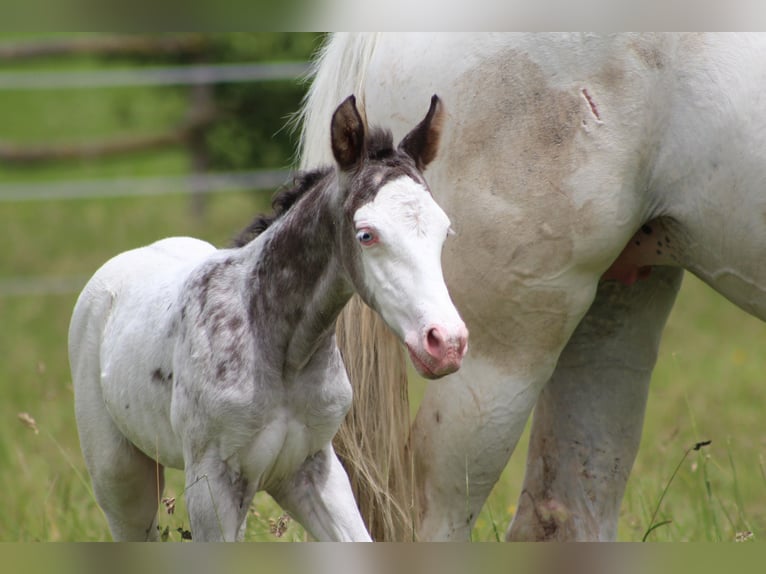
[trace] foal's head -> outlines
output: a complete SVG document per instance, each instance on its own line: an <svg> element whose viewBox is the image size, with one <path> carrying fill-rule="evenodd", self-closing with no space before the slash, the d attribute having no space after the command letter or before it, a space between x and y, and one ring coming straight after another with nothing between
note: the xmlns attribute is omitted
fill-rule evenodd
<svg viewBox="0 0 766 574"><path fill-rule="evenodd" d="M332 150L335 159L344 218L344 235L341 242L343 262L355 288L365 302L377 311L407 347L416 369L426 378L436 378L458 370L467 347L467 330L451 300L444 282L440 260L443 243L450 232L450 220L433 198L421 171L436 157L444 108L437 96L433 96L430 107L424 119L394 149L391 133L376 128L369 133L356 105L354 97L350 96L335 110L331 125Z"/></svg>

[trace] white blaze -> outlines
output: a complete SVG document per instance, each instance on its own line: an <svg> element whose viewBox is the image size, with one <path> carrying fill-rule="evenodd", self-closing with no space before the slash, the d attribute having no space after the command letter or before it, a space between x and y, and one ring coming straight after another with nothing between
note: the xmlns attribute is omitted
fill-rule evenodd
<svg viewBox="0 0 766 574"><path fill-rule="evenodd" d="M438 325L451 330L463 324L452 302L443 279L441 260L442 247L450 227L449 219L424 186L407 177L403 176L384 185L378 192L374 200L361 207L354 216L356 228L371 228L378 237L378 242L370 246L362 246L362 261L365 285L378 312L403 341L412 344L431 326Z"/></svg>

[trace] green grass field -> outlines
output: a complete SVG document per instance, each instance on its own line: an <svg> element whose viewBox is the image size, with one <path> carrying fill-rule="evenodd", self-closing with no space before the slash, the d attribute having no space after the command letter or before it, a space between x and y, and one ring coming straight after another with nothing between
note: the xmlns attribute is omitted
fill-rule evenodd
<svg viewBox="0 0 766 574"><path fill-rule="evenodd" d="M77 293L27 294L13 280L20 278L65 277L77 284L115 253L171 235L193 235L223 246L257 212L267 208L269 194L228 193L210 196L204 218L192 218L187 198L180 194L149 198L0 203L0 231L5 249L0 257L0 537L0 541L67 541L110 540L106 523L93 498L78 443L73 411L73 397L66 353L68 321ZM653 523L671 521L650 532L649 541L734 541L739 533L752 532L753 541L763 538L766 526L766 425L762 423L766 377L766 325L738 310L691 276L687 277L663 339L661 353L651 389L642 444L626 494L619 529L619 540L640 541L649 527L657 503L688 448L700 440L713 440L711 445L683 459ZM63 133L79 137L144 130L178 121L179 95L173 91L131 89L102 92L76 92L36 94L0 92L0 138L26 142L61 138ZM85 162L30 169L0 167L0 182L184 173L189 161L181 150L168 150L94 164ZM526 434L477 522L472 539L479 541L501 540L514 509L523 474ZM251 540L304 540L303 530L293 522L284 523L280 509L265 495L257 496L246 537ZM183 474L170 471L166 496L176 498L176 512L171 515L161 507L161 525L170 540L179 540L188 523L183 504ZM411 394L415 403L422 390L422 383L414 382ZM34 419L36 427L19 417L23 412Z"/></svg>

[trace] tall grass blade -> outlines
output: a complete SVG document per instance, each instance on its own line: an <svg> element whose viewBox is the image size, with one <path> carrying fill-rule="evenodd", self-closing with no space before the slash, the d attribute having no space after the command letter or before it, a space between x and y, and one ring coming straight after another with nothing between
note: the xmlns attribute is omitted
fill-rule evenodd
<svg viewBox="0 0 766 574"><path fill-rule="evenodd" d="M736 467L731 450L731 446L730 441L727 441L727 454L733 478L733 487L735 500L737 507L738 516L742 527L735 527L735 532L742 530L752 530L752 529L745 515L743 501Z"/></svg>
<svg viewBox="0 0 766 574"><path fill-rule="evenodd" d="M647 538L651 532L660 526L668 524L672 521L666 520L659 523L655 524L655 520L665 496L667 493L670 486L681 467L691 451L698 451L703 447L709 445L713 441L707 440L706 441L697 442L697 443L687 449L670 477L663 490L650 520L650 525L645 532L642 538L642 542L646 542Z"/></svg>
<svg viewBox="0 0 766 574"><path fill-rule="evenodd" d="M703 476L705 484L708 511L711 523L712 523L714 537L713 541L721 542L722 539L720 527L718 522L714 504L712 489L712 485L708 471L708 461L706 458L703 462Z"/></svg>
<svg viewBox="0 0 766 574"><path fill-rule="evenodd" d="M495 521L490 504L487 504L487 508L490 520L494 534L496 542L501 542L501 540L496 521Z"/></svg>
<svg viewBox="0 0 766 574"><path fill-rule="evenodd" d="M89 481L85 479L67 453L63 447L47 429L43 429L45 433L55 446L67 463L78 479L86 489L94 503L97 504L93 490Z"/></svg>

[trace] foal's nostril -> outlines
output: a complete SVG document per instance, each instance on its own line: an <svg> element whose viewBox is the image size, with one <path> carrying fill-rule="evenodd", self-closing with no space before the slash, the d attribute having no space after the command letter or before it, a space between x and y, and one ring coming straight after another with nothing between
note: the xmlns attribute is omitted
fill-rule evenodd
<svg viewBox="0 0 766 574"><path fill-rule="evenodd" d="M444 340L440 331L435 327L427 331L426 344L426 349L431 356L435 358L440 358L443 354Z"/></svg>

